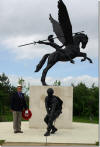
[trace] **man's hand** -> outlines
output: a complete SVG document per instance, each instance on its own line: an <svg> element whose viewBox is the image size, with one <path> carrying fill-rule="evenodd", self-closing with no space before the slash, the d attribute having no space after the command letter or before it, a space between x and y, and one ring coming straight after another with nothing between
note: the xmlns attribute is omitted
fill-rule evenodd
<svg viewBox="0 0 100 147"><path fill-rule="evenodd" d="M25 110L25 114L28 114L28 110Z"/></svg>

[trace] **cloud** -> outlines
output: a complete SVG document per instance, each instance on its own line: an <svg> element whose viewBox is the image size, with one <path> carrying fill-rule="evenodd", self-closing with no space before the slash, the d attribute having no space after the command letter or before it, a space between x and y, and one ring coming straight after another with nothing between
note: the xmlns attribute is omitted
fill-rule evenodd
<svg viewBox="0 0 100 147"><path fill-rule="evenodd" d="M46 54L49 53L51 53L55 51L55 49L53 49L53 48L49 46L36 44L37 45L30 45L22 47L17 47L20 45L33 42L34 41L43 40L48 38L44 35L44 36L39 35L35 35L33 36L20 36L13 38L11 38L4 40L1 42L3 46L5 46L8 51L9 49L9 52L11 52L15 55L17 60L30 59L41 57ZM93 58L98 57L98 40L95 38L90 38L86 47L84 50L82 49L81 48L81 52L83 52L87 53L88 57L92 57ZM57 41L56 39L55 41Z"/></svg>
<svg viewBox="0 0 100 147"><path fill-rule="evenodd" d="M81 49L82 52L86 52L88 57L92 57L93 58L97 57L98 59L98 39L94 38L89 38L89 40L85 49L83 49L85 50Z"/></svg>
<svg viewBox="0 0 100 147"><path fill-rule="evenodd" d="M55 79L52 77L47 77L46 80L47 84L53 85L54 81L59 80L61 81L61 85L64 86L71 86L72 82L75 86L76 85L82 82L83 83L84 83L89 87L91 87L93 83L97 86L98 86L98 79L99 78L86 75L82 75L84 76L73 77L71 76L59 79ZM31 85L41 85L41 83L40 78L28 77L21 77L24 79L26 83L27 86L29 82L30 84ZM8 76L10 80L11 84L16 86L18 82L19 77L20 78L22 78L15 75L8 75Z"/></svg>
<svg viewBox="0 0 100 147"><path fill-rule="evenodd" d="M35 40L39 40L47 38L48 35L53 33L52 26L48 18L49 18L49 13L52 13L52 15L57 21L58 17L58 11L57 4L58 0L52 1L42 0L35 0L37 1L29 0L25 0L27 1L21 0L0 0L0 20L1 18L0 27L0 38L1 44L3 44L9 51L14 53L17 59L33 59L33 57L38 57L43 56L43 54L53 51L55 51L50 48L45 46L28 46L21 48L17 48L17 46L21 44L30 42ZM94 0L85 0L80 2L80 0L74 0L76 1L71 0L68 2L65 1L67 0L63 0L66 5L69 13L73 28L73 32L75 32L85 30L88 35L90 39L86 50L90 57L91 56L96 57L98 56L97 52L98 48L97 46L98 34L97 36L98 28L98 23L97 18L98 20L97 12L98 2Z"/></svg>
<svg viewBox="0 0 100 147"><path fill-rule="evenodd" d="M61 80L61 81L63 84L64 85L71 85L72 82L75 86L76 85L82 82L83 83L84 83L89 87L91 87L93 83L97 86L98 86L98 79L99 78L86 75L82 75L84 76L72 77L68 77Z"/></svg>
<svg viewBox="0 0 100 147"><path fill-rule="evenodd" d="M0 27L0 35L6 37L10 36L23 35L29 36L35 34L41 33L45 34L51 33L52 30L51 25L48 18L50 12L57 20L58 18L58 11L57 4L58 0L53 1L41 0L32 1L34 0L25 0L27 1L21 0L0 0L0 16L1 20ZM97 16L98 10L97 12L98 2L94 0L85 0L80 2L80 0L74 0L76 1L71 0L68 2L67 2L64 0L64 2L66 5L71 18L72 24L75 31L81 31L81 29L84 29L89 31L90 32L92 31L93 33L97 32Z"/></svg>
<svg viewBox="0 0 100 147"><path fill-rule="evenodd" d="M41 82L39 78L29 77L22 77L25 81L26 85L30 84L31 85L41 85ZM18 83L19 78L21 78L21 77L14 75L8 75L9 78L12 85L16 86ZM54 79L50 77L48 77L46 78L48 83L52 84L54 81Z"/></svg>
<svg viewBox="0 0 100 147"><path fill-rule="evenodd" d="M43 46L42 46L38 44L34 45L35 44L31 45L30 45L22 47L18 47L18 46L24 44L33 42L32 43L35 41L38 41L39 37L41 41L42 39L43 41L43 36L35 35L36 36L25 37L21 37L21 36L13 38L8 38L10 39L4 40L2 42L2 46L3 44L6 48L8 50L14 54L15 54L17 60L30 59L32 59L36 57L39 58L37 57L41 57L45 54L49 53L53 51L54 51L56 50L49 48L51 47Z"/></svg>

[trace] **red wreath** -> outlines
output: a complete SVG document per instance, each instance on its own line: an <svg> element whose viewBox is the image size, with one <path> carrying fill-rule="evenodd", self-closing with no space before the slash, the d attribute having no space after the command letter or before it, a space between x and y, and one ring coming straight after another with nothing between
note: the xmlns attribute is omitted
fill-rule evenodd
<svg viewBox="0 0 100 147"><path fill-rule="evenodd" d="M22 116L25 120L29 120L31 117L32 116L32 112L28 109L29 110L23 110L22 112ZM25 111L28 111L28 113L25 113Z"/></svg>

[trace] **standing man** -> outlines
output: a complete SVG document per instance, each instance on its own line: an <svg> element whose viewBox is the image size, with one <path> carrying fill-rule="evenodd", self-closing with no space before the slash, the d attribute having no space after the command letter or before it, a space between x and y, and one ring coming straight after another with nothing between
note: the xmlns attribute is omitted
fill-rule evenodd
<svg viewBox="0 0 100 147"><path fill-rule="evenodd" d="M47 91L48 96L46 96L45 101L45 105L47 113L47 114L44 119L44 120L47 125L47 130L45 134L43 135L45 136L49 136L51 132L53 135L57 130L57 129L53 124L53 123L56 119L62 112L62 107L63 101L58 97L52 94L54 93L54 92L52 88L49 88Z"/></svg>
<svg viewBox="0 0 100 147"><path fill-rule="evenodd" d="M13 125L14 133L23 133L23 131L21 131L21 125L22 111L23 109L27 110L28 109L25 99L24 94L22 92L22 85L18 85L17 88L17 92L13 93L12 97L11 98L11 109L13 113Z"/></svg>

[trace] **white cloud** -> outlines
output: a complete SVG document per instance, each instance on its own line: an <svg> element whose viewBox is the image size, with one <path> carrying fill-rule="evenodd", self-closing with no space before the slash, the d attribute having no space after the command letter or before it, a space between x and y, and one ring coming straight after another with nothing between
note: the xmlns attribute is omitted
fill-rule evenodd
<svg viewBox="0 0 100 147"><path fill-rule="evenodd" d="M53 33L52 26L48 18L49 18L49 13L52 13L52 15L57 21L58 17L58 11L57 4L58 0L54 1L40 0L11 0L0 0L0 21L1 19L0 26L0 38L1 44L3 41L3 45L10 49L9 51L13 52L15 55L17 59L33 59L33 57L38 57L42 56L46 53L53 51L53 50L46 46L28 46L21 48L17 48L18 45L36 40L36 41L40 39L45 39L48 35ZM82 1L78 0L73 1L73 0L68 1L64 0L65 5L66 3L71 20L74 32L85 30L88 35L90 38L87 48L87 50L85 50L89 55L90 56L97 57L98 55L97 38L97 30L98 26L97 18L98 20L97 13L98 13L97 9L98 5L97 1L93 0L86 0Z"/></svg>
<svg viewBox="0 0 100 147"><path fill-rule="evenodd" d="M93 83L97 86L98 86L98 79L99 78L86 75L82 75L84 76L72 77L68 77L59 79L55 79L51 77L47 77L46 80L47 84L53 85L54 81L56 80L60 80L61 81L61 85L64 86L71 86L72 82L75 86L76 85L81 82L84 83L89 87L91 87ZM31 85L41 85L41 83L40 78L28 77L21 77L24 79L26 83L27 86L29 82L30 84ZM16 86L18 82L19 77L20 78L22 78L15 75L10 75L7 77L9 77L11 84Z"/></svg>
<svg viewBox="0 0 100 147"><path fill-rule="evenodd" d="M25 81L26 85L30 84L31 85L42 85L40 79L41 78L27 77L22 77ZM22 78L19 76L14 75L10 75L8 76L12 85L17 86L19 78ZM47 83L51 84L54 83L55 80L53 78L49 77L46 78Z"/></svg>
<svg viewBox="0 0 100 147"><path fill-rule="evenodd" d="M41 34L39 35L33 35L29 37L30 36L18 36L14 38L11 38L1 41L1 45L2 44L7 47L9 51L15 54L17 60L21 59L19 60L26 59L33 59L35 57L41 57L45 54L47 53L51 53L55 51L56 50L51 47L44 45L39 44L33 45L29 45L22 47L17 47L20 45L33 42L34 41L43 40L48 38L44 35L45 36L41 36ZM98 40L95 38L90 38L86 47L83 51L83 49L81 49L81 52L86 52L88 56L88 57L92 57L93 58L98 57ZM55 42L57 42L59 45L59 41L58 43L56 39Z"/></svg>
<svg viewBox="0 0 100 147"><path fill-rule="evenodd" d="M21 0L0 0L0 16L1 20L0 27L0 35L3 36L12 36L21 34L24 35L30 35L40 33L46 33L50 32L50 27L51 25L48 19L48 17L49 13L53 13L52 14L57 20L58 18L58 11L57 4L58 0L53 1L41 0L32 1L34 0L25 0L27 1ZM92 30L93 32L97 31L97 17L98 9L97 11L98 6L98 2L95 0L86 0L82 1L78 0L73 1L73 0L68 1L64 0L64 2L66 5L68 9L69 15L70 13L72 23L74 30L81 31L81 29L83 29L87 30L87 26L88 28L88 30Z"/></svg>
<svg viewBox="0 0 100 147"><path fill-rule="evenodd" d="M76 85L82 82L83 83L85 83L88 87L92 87L90 86L94 83L97 87L98 85L98 78L97 77L93 77L86 75L82 75L84 76L72 77L68 77L61 80L61 81L63 84L64 85L71 85L71 83L75 84Z"/></svg>
<svg viewBox="0 0 100 147"><path fill-rule="evenodd" d="M86 52L88 57L93 57L91 58L95 57L93 58L98 57L98 39L94 38L89 38L89 40L85 49L83 49L85 50L81 49L82 52Z"/></svg>
<svg viewBox="0 0 100 147"><path fill-rule="evenodd" d="M4 40L3 39L2 44L6 46L6 49L7 47L9 51L15 54L16 58L16 59L20 60L18 59L33 59L35 57L40 57L47 53L53 52L51 51L53 50L48 47L43 45L36 44L35 46L34 44L25 46L23 47L17 47L20 45L29 43L40 40L45 40L42 38L44 37L40 35L36 35L34 36L29 36L31 37L25 36L12 38L6 39L8 40Z"/></svg>

